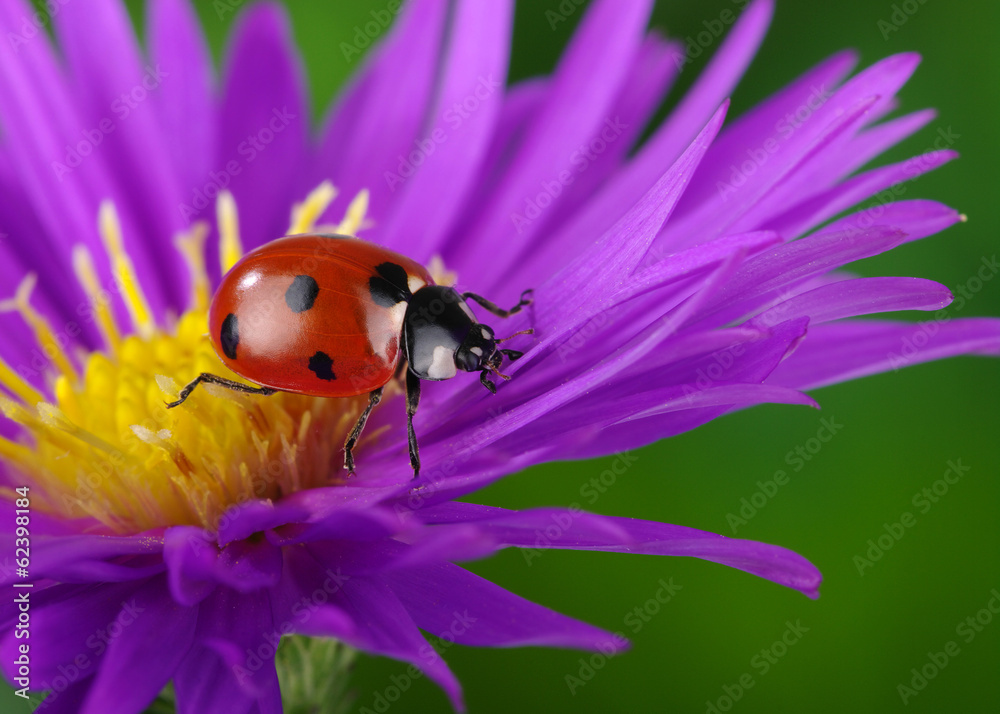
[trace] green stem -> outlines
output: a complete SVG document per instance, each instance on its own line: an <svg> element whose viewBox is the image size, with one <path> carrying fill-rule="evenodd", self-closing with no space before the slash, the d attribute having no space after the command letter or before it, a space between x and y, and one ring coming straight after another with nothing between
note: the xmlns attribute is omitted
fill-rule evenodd
<svg viewBox="0 0 1000 714"><path fill-rule="evenodd" d="M352 648L336 640L323 638L315 639L302 636L290 636L282 639L276 654L275 663L281 688L283 705L285 714L346 714L353 704L354 696L349 690L348 680L357 654ZM147 709L144 714L174 714L176 707L175 697L172 685L168 684L161 694Z"/></svg>
<svg viewBox="0 0 1000 714"><path fill-rule="evenodd" d="M277 671L282 691L282 698L286 714L344 714L349 711L354 697L348 690L348 680L356 655L355 651L337 640L322 638L315 639L302 636L285 637L279 646L276 658Z"/></svg>

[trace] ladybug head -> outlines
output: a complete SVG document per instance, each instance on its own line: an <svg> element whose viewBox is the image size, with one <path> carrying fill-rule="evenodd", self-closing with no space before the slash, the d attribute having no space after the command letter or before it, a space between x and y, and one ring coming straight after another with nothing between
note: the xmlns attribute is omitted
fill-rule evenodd
<svg viewBox="0 0 1000 714"><path fill-rule="evenodd" d="M478 371L489 369L494 360L494 356L498 354L496 350L496 340L493 330L484 324L476 323L471 328L462 344L455 353L454 359L457 367L469 372Z"/></svg>
<svg viewBox="0 0 1000 714"><path fill-rule="evenodd" d="M481 373L481 382L490 392L495 392L495 384L487 377L491 375L504 379L509 379L499 369L505 357L511 360L519 358L522 354L514 350L498 349L497 345L505 340L496 338L493 330L488 326L477 322L474 315L462 295L450 287L429 284L413 294L408 304L404 321L404 348L410 371L420 379L437 381L455 377L459 370ZM515 334L531 333L527 330Z"/></svg>
<svg viewBox="0 0 1000 714"><path fill-rule="evenodd" d="M493 332L489 327L477 323L474 315L460 294L451 287L430 285L415 292L409 302L404 320L404 345L410 371L421 379L438 381L454 377L460 369L466 371L479 371L489 368L496 352L496 343Z"/></svg>

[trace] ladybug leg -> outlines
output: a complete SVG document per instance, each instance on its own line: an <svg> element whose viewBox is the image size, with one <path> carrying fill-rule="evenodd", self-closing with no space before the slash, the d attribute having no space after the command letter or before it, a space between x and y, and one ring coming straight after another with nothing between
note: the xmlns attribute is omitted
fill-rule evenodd
<svg viewBox="0 0 1000 714"><path fill-rule="evenodd" d="M508 317L521 311L522 308L530 305L533 301L533 290L529 289L524 291L521 296L518 304L508 310L504 310L492 302L474 293L468 292L462 294L463 299L469 300L473 300L481 306L493 314L503 318Z"/></svg>
<svg viewBox="0 0 1000 714"><path fill-rule="evenodd" d="M178 400L165 404L168 409L178 406L184 402L190 395L198 384L205 383L218 385L234 391L265 396L269 396L279 390L267 387L254 387L208 373L202 373L182 389L178 396Z"/></svg>
<svg viewBox="0 0 1000 714"><path fill-rule="evenodd" d="M407 369L406 380L406 397L408 441L410 461L414 474L414 479L418 478L420 467L419 450L416 436L413 425L413 419L419 403L421 386L419 378Z"/></svg>
<svg viewBox="0 0 1000 714"><path fill-rule="evenodd" d="M507 356L510 361L515 361L523 356L524 353L520 351L508 349L501 349L498 351Z"/></svg>
<svg viewBox="0 0 1000 714"><path fill-rule="evenodd" d="M369 403L356 422L345 443L345 463L344 468L348 470L350 475L354 475L355 471L355 463L353 454L353 450L359 438L374 407L380 403L384 389L380 387L369 394Z"/></svg>
<svg viewBox="0 0 1000 714"><path fill-rule="evenodd" d="M492 394L496 395L496 385L488 377L490 373L490 369L484 369L481 373L481 380L482 385L488 389Z"/></svg>

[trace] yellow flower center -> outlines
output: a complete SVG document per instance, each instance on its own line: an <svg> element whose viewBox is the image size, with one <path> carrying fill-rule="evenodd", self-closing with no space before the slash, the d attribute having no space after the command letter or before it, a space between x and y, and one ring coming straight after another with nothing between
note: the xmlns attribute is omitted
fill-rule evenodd
<svg viewBox="0 0 1000 714"><path fill-rule="evenodd" d="M170 525L199 525L213 531L227 508L250 499L275 499L299 490L342 483L342 444L367 398L328 399L281 393L266 398L243 395L209 385L196 391L181 408L166 410L165 402L174 399L182 386L202 371L240 380L219 361L206 334L209 285L202 248L209 227L199 222L176 240L192 274L191 308L167 327L156 325L126 251L114 206L106 202L100 209L99 226L117 284L129 312L134 334L121 336L87 250L79 245L73 251L74 269L89 298L107 350L81 356L82 374L60 345L48 323L29 304L36 277L29 274L13 299L0 303L0 309L17 311L30 325L42 350L52 357L56 371L51 402L0 359L0 382L15 399L0 396L2 412L22 426L23 437L15 440L0 439L0 454L23 480L12 486L32 485L32 506L69 519L92 518L114 533L133 533ZM366 225L367 193L362 191L351 203L343 220L337 226L314 226L337 192L325 182L293 209L289 234L315 232L355 234ZM235 201L226 191L217 200L221 269L224 274L242 255ZM359 452L379 434L372 429L359 444ZM15 499L12 489L3 489L3 495ZM392 382L387 397L400 389Z"/></svg>

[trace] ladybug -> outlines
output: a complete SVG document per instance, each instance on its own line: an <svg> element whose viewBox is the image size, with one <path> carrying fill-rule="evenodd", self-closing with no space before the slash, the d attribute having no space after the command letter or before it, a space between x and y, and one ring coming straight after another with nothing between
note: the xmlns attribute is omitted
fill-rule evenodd
<svg viewBox="0 0 1000 714"><path fill-rule="evenodd" d="M380 402L385 385L406 366L406 405L410 462L416 479L421 464L412 420L419 403L421 380L439 381L455 377L459 370L480 373L480 382L495 395L496 387L489 375L510 379L499 370L505 356L513 362L524 353L496 347L501 342L489 326L479 323L466 301L471 300L503 319L531 304L532 290L525 290L516 306L506 311L479 295L436 284L426 269L417 262L379 246L348 236L320 234L285 236L247 253L224 277L211 302L208 318L211 344L223 363L238 375L261 386L255 387L204 372L184 387L167 409L182 404L199 383L212 383L235 391L266 396L279 391L324 397L348 397L368 393L369 402L346 439L344 467L353 475L355 468L353 450L374 407Z"/></svg>

